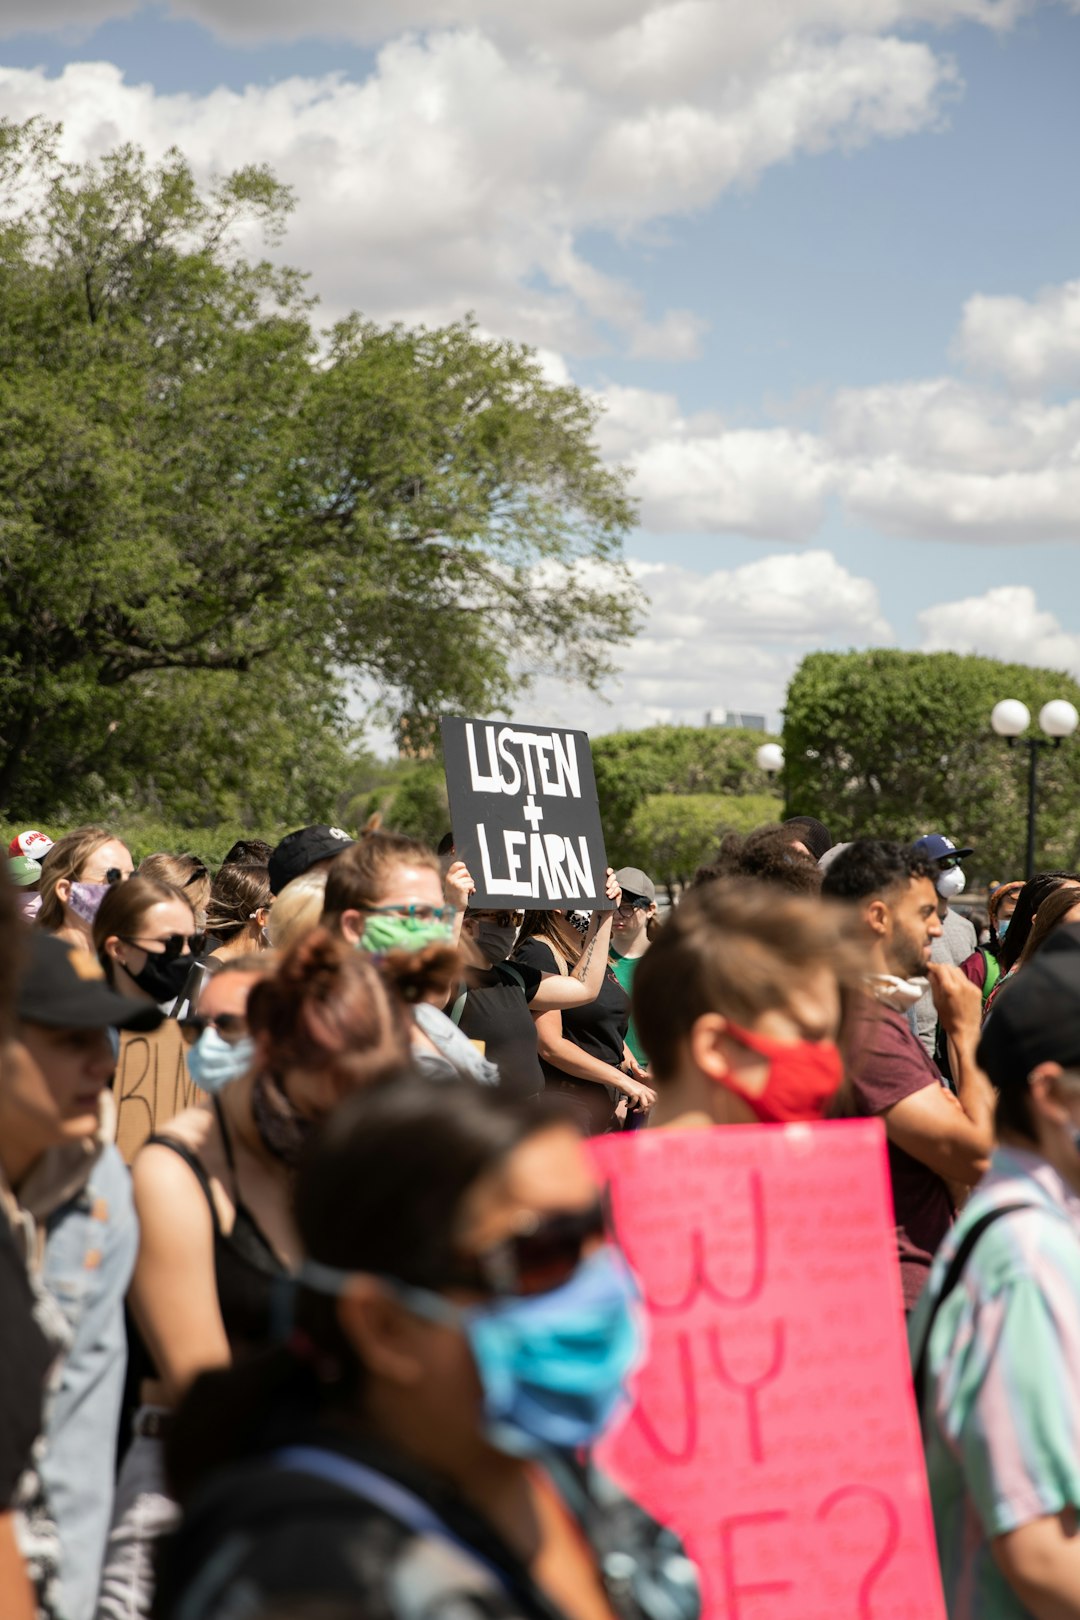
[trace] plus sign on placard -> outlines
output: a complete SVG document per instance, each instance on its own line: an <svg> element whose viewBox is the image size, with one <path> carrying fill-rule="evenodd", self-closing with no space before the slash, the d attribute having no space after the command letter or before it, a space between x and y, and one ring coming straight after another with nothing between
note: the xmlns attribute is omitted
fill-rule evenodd
<svg viewBox="0 0 1080 1620"><path fill-rule="evenodd" d="M543 820L544 812L535 803L534 797L530 794L522 810L523 816L530 824L535 832L537 830L539 822Z"/></svg>

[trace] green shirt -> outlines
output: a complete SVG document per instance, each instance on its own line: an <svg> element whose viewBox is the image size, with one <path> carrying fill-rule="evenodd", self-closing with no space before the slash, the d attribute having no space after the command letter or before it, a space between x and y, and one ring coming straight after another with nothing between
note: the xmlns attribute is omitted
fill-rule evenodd
<svg viewBox="0 0 1080 1620"><path fill-rule="evenodd" d="M609 950L609 964L627 996L631 997L634 974L641 958L622 956L612 946ZM640 1042L632 1017L625 1038L626 1045L641 1066L647 1066L648 1060Z"/></svg>

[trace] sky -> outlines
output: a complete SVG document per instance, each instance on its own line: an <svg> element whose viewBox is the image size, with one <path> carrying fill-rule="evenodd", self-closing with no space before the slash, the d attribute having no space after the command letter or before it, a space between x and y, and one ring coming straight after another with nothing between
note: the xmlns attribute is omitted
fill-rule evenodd
<svg viewBox="0 0 1080 1620"><path fill-rule="evenodd" d="M761 711L776 725L791 672L811 649L883 646L982 653L1080 674L1080 221L1074 193L1080 140L1080 0L529 0L161 0L5 0L0 11L0 116L61 119L67 156L92 158L128 138L156 157L176 143L204 177L250 161L267 161L299 196L280 255L309 271L327 321L355 308L376 319L439 323L474 311L482 329L535 345L551 378L575 380L602 402L602 453L630 468L640 517L625 551L645 601L642 630L599 700L551 676L524 698L516 718L608 730L668 720L700 723L707 711Z"/></svg>

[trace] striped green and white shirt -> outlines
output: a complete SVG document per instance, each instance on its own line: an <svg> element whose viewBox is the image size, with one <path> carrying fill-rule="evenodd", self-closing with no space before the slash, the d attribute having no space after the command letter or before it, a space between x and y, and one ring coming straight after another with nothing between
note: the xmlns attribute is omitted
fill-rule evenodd
<svg viewBox="0 0 1080 1620"><path fill-rule="evenodd" d="M938 1251L925 1292L909 1326L913 1360L925 1336L926 1322L950 1260L970 1227L992 1207L1017 1202L1033 1207L1004 1214L980 1235L955 1289L939 1311L931 1333L922 1419L926 1458L944 1592L950 1620L1022 1620L1030 1614L1002 1576L990 1551L990 1541L1035 1519L1080 1505L1080 1202L1046 1160L1034 1154L1001 1147L994 1155L989 1171Z"/></svg>

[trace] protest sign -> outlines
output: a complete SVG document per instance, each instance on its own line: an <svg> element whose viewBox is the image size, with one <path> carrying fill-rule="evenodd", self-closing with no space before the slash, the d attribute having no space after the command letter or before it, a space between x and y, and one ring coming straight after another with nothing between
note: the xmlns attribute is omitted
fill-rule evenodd
<svg viewBox="0 0 1080 1620"><path fill-rule="evenodd" d="M479 908L554 909L575 907L611 909L605 893L606 859L588 737L585 732L527 725L445 718L441 722L449 803L457 857L466 863L477 887L472 903Z"/></svg>
<svg viewBox="0 0 1080 1620"><path fill-rule="evenodd" d="M677 1529L704 1575L706 1620L945 1620L930 1507L908 1360L883 1129L876 1120L813 1125L724 1127L698 1131L652 1131L590 1143L600 1174L609 1183L616 1229L643 1288L651 1321L651 1347L629 1416L601 1447L598 1461L655 1516Z"/></svg>
<svg viewBox="0 0 1080 1620"><path fill-rule="evenodd" d="M117 1118L116 1139L125 1160L129 1163L148 1137L175 1115L196 1102L201 1095L188 1074L183 1040L176 1020L169 1018L151 1033L122 1032L120 1036L119 1055L114 1084Z"/></svg>

